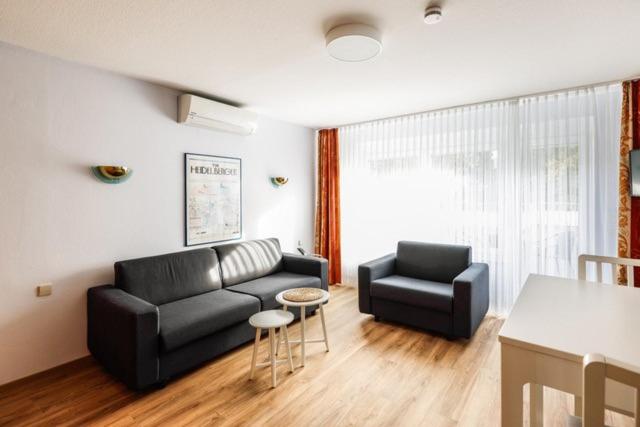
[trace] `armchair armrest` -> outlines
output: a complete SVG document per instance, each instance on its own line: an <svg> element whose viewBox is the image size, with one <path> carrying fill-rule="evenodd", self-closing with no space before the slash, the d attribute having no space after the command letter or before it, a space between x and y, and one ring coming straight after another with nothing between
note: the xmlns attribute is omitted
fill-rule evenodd
<svg viewBox="0 0 640 427"><path fill-rule="evenodd" d="M312 256L305 256L287 253L283 253L284 270L293 273L308 275L318 277L321 279L321 288L328 291L328 261L323 258Z"/></svg>
<svg viewBox="0 0 640 427"><path fill-rule="evenodd" d="M489 272L488 265L483 263L472 263L471 266L454 278L453 285L453 327L454 335L462 337L469 338L473 335L486 314L489 306Z"/></svg>
<svg viewBox="0 0 640 427"><path fill-rule="evenodd" d="M158 307L110 285L89 288L87 298L87 337L89 350L107 369L131 388L141 389L157 382L159 378L159 314Z"/></svg>
<svg viewBox="0 0 640 427"><path fill-rule="evenodd" d="M370 287L371 281L394 274L395 268L396 254L389 254L387 255L369 262L359 265L358 270L358 283L359 305L359 309L361 313L371 313Z"/></svg>

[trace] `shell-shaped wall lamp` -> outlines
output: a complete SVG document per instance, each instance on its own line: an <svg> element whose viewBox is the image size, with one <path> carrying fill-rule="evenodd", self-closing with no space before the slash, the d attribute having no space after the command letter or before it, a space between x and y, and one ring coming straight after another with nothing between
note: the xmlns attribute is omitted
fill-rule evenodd
<svg viewBox="0 0 640 427"><path fill-rule="evenodd" d="M280 176L275 176L277 177L271 177L270 180L274 187L278 188L288 183L289 179L289 178L284 177Z"/></svg>
<svg viewBox="0 0 640 427"><path fill-rule="evenodd" d="M133 170L127 167L123 166L103 165L93 166L92 165L91 170L96 178L100 180L101 182L111 184L118 184L123 182L127 180L132 174Z"/></svg>

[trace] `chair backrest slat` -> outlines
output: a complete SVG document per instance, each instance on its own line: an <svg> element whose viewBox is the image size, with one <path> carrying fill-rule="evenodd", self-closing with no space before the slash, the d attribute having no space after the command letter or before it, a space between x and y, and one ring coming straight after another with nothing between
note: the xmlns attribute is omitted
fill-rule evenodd
<svg viewBox="0 0 640 427"><path fill-rule="evenodd" d="M603 272L602 265L607 264L611 265L614 276L617 268L621 266L626 269L627 275L627 286L634 287L634 267L640 267L640 259L622 258L591 255L583 254L579 256L578 263L578 278L581 280L587 280L587 270L586 266L587 262L594 262L596 265L596 281L602 283L603 279Z"/></svg>

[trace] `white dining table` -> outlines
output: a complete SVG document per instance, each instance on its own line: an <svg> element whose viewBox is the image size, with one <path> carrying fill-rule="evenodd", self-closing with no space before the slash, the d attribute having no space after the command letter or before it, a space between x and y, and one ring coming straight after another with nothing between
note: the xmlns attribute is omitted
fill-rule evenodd
<svg viewBox="0 0 640 427"><path fill-rule="evenodd" d="M581 397L582 393L582 363L585 354L595 352L631 365L640 366L640 289L571 279L532 274L528 278L499 334L501 354L501 420L504 427L523 426L523 386L529 384L530 426L543 426L543 387L549 387ZM633 414L634 402L634 390L624 385L608 380L606 386L606 402L609 409L629 415Z"/></svg>

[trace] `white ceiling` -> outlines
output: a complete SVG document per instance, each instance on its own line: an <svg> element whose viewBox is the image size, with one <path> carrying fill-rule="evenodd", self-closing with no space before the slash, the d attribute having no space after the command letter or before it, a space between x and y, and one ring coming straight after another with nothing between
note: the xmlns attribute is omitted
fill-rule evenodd
<svg viewBox="0 0 640 427"><path fill-rule="evenodd" d="M0 40L59 57L227 100L274 118L313 127L325 127L433 109L626 78L640 74L640 0L442 0L444 19L439 25L427 26L422 21L423 10L430 0L79 0L0 0ZM375 25L382 33L384 47L381 55L366 63L342 63L330 58L325 49L324 33L334 26L348 21Z"/></svg>

